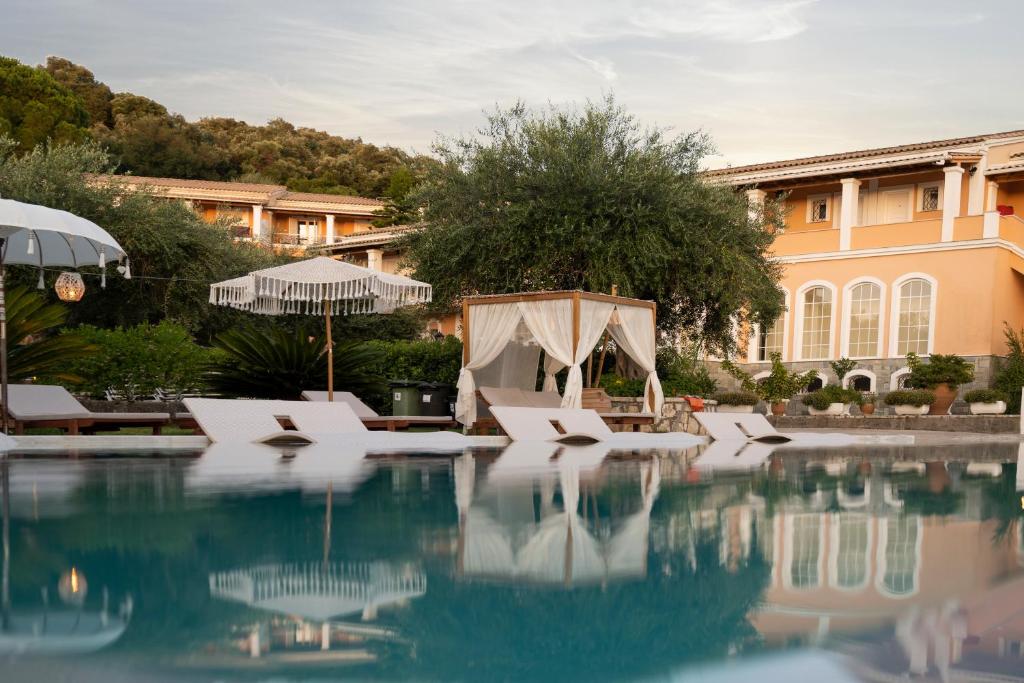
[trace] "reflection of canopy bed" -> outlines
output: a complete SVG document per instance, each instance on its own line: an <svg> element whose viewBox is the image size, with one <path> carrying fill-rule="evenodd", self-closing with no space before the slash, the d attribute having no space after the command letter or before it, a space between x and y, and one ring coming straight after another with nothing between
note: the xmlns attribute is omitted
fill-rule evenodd
<svg viewBox="0 0 1024 683"><path fill-rule="evenodd" d="M463 367L459 375L456 418L469 428L477 421L476 391L478 386L513 388L534 392L541 349L545 354L543 391L556 392L555 374L564 368L569 367L561 408L581 408L584 384L581 364L586 361L606 330L618 348L632 359L647 375L645 390L645 408L655 414L660 414L664 398L655 369L655 303L648 301L577 291L546 292L467 297L463 302Z"/></svg>
<svg viewBox="0 0 1024 683"><path fill-rule="evenodd" d="M654 458L640 465L641 508L623 520L609 537L599 539L592 534L578 513L580 498L580 465L571 457L560 458L554 471L529 477L516 477L501 482L488 479L490 496L497 504L497 519L486 505L474 504L474 491L476 487L475 459L467 453L455 462L455 491L460 523L456 570L459 576L518 584L575 586L601 583L608 580L636 579L646 577L650 515L660 489L659 460ZM533 507L535 484L540 490L541 520L535 521ZM556 485L562 491L562 509L558 510L554 503ZM525 501L526 507L516 504Z"/></svg>

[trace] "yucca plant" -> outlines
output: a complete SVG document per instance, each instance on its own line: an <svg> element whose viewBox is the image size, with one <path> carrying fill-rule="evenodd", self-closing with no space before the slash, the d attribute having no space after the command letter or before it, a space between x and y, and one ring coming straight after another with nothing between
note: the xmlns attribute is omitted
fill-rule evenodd
<svg viewBox="0 0 1024 683"><path fill-rule="evenodd" d="M303 390L326 389L327 359L322 335L311 335L305 330L240 328L223 333L214 338L214 346L217 352L206 377L210 388L224 395L253 398L298 400ZM336 390L350 391L359 395L379 393L383 390L381 378L372 370L379 361L378 352L362 343L343 342L334 346L334 386Z"/></svg>
<svg viewBox="0 0 1024 683"><path fill-rule="evenodd" d="M72 383L78 382L81 378L69 371L69 361L88 355L95 349L83 338L73 334L46 336L65 323L68 314L67 308L60 304L48 302L42 295L25 287L16 287L5 293L6 304L8 347L8 379L12 384L40 377Z"/></svg>

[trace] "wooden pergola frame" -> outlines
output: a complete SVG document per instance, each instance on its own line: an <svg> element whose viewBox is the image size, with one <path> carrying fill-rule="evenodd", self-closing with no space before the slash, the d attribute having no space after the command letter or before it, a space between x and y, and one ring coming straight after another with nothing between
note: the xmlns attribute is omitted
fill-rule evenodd
<svg viewBox="0 0 1024 683"><path fill-rule="evenodd" d="M528 293L517 293L497 295L478 295L463 298L462 308L463 365L469 362L471 307L479 305L533 301L571 300L573 320L573 355L575 356L579 341L580 317L580 301L584 299L636 307L642 307L650 309L652 313L652 324L656 326L656 302L606 294L586 292L579 290L558 290Z"/></svg>

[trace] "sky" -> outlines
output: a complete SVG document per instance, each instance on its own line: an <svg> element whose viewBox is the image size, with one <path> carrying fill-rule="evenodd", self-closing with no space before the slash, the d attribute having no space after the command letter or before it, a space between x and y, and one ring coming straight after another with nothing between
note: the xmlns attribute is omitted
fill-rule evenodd
<svg viewBox="0 0 1024 683"><path fill-rule="evenodd" d="M1019 45L1024 6L1019 0L537 0L361 0L0 0L0 53L35 65L56 54L88 67L114 90L146 95L190 119L221 115L259 124L275 117L341 135L427 154L436 137L474 134L487 112L520 100L532 106L566 106L612 95L643 123L682 133L699 129L711 135L719 152L707 164L716 167L1024 128L1024 92Z"/></svg>

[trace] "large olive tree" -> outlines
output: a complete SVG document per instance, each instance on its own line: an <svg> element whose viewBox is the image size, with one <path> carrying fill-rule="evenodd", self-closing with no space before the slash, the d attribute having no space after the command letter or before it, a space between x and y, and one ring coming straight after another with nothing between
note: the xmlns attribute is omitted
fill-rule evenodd
<svg viewBox="0 0 1024 683"><path fill-rule="evenodd" d="M712 145L704 133L672 135L661 129L644 128L610 98L575 109L531 110L521 104L493 113L478 136L442 140L434 147L442 162L416 194L426 228L408 237L408 259L418 278L433 283L436 306L451 309L463 295L549 289L607 291L616 284L623 295L656 300L660 330L702 338L711 348L729 349L734 321L775 319L784 302L777 284L780 268L769 258L775 212L765 210L769 225L750 217L744 195L708 181L700 172Z"/></svg>

